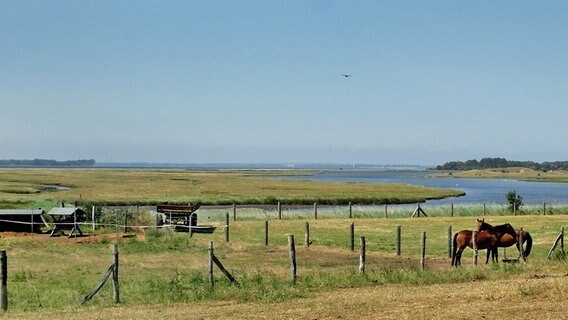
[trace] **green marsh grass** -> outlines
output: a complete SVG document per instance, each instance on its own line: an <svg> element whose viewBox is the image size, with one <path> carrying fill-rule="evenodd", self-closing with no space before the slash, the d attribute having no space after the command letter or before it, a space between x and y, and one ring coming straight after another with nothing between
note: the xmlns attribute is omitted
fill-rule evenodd
<svg viewBox="0 0 568 320"><path fill-rule="evenodd" d="M225 170L213 171L138 169L0 169L0 204L12 203L16 205L23 203L29 206L41 201L60 202L78 202L84 205L150 205L167 201L175 203L231 204L270 204L275 205L278 201L290 204L345 204L349 202L365 204L422 202L427 199L436 199L463 194L463 191L398 184L336 183L278 179L274 176L292 174L288 171L267 171L263 170L245 171L233 171ZM56 185L66 188L56 191L43 189L43 185ZM313 171L294 171L293 174L313 174Z"/></svg>

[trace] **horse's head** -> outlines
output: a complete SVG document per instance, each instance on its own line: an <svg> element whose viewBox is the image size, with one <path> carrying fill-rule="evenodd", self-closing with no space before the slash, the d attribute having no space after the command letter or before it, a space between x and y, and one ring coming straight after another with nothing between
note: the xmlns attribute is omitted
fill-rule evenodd
<svg viewBox="0 0 568 320"><path fill-rule="evenodd" d="M492 228L492 226L485 222L484 219L476 219L477 221L477 231L479 231L488 230Z"/></svg>
<svg viewBox="0 0 568 320"><path fill-rule="evenodd" d="M513 226L508 223L507 223L503 225L503 232L509 234L514 237L516 238L517 236L517 234Z"/></svg>

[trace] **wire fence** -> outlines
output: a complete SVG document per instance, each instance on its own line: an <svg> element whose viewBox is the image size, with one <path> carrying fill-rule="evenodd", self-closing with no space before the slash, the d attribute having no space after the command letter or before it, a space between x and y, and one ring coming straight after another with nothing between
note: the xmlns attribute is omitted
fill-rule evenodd
<svg viewBox="0 0 568 320"><path fill-rule="evenodd" d="M390 218L395 219L408 218L417 216L436 217L497 216L524 215L568 215L568 205L525 205L518 209L511 210L507 205L481 204L456 205L452 204L443 206L423 204L385 205L369 205L321 206L316 203L312 206L283 205L279 203L275 205L252 206L248 205L212 206L203 206L195 212L199 219L198 225L224 225L227 219L236 220L324 219ZM5 219L0 213L0 224L4 231L10 231L10 226L14 227L15 231L45 232L56 229L67 230L92 230L105 229L111 231L127 231L145 230L149 228L173 228L189 232L192 226L187 222L176 222L168 221L168 214L158 213L155 206L92 206L83 209L84 215L79 219L74 216L69 216L65 221L58 221L47 213L40 215L31 210L29 216L21 215L16 218Z"/></svg>

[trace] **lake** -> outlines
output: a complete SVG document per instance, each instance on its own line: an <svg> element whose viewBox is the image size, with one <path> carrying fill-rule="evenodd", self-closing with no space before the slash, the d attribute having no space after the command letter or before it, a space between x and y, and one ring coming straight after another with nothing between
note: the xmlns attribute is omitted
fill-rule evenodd
<svg viewBox="0 0 568 320"><path fill-rule="evenodd" d="M515 190L522 198L524 203L528 205L556 204L561 205L568 205L568 183L536 182L530 182L506 179L446 178L431 177L433 171L391 171L371 170L367 171L359 170L336 170L332 171L325 171L321 173L309 176L295 176L281 177L285 179L312 180L317 181L350 182L383 183L409 184L430 187L435 187L457 189L464 191L466 195L461 197L427 201L427 203L433 205L464 204L507 204L505 193Z"/></svg>

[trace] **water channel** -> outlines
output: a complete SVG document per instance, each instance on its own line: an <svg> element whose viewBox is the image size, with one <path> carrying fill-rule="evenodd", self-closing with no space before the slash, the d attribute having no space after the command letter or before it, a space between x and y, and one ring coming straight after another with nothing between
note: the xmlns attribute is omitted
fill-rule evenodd
<svg viewBox="0 0 568 320"><path fill-rule="evenodd" d="M391 171L371 170L367 171L361 170L331 170L308 176L293 176L283 177L283 179L292 179L322 181L380 183L392 183L456 189L464 191L466 195L461 197L427 201L428 205L467 204L506 204L506 193L513 190L522 196L524 203L530 205L540 205L544 203L554 205L568 205L568 183L540 182L531 182L507 179L446 178L433 177L433 171Z"/></svg>

